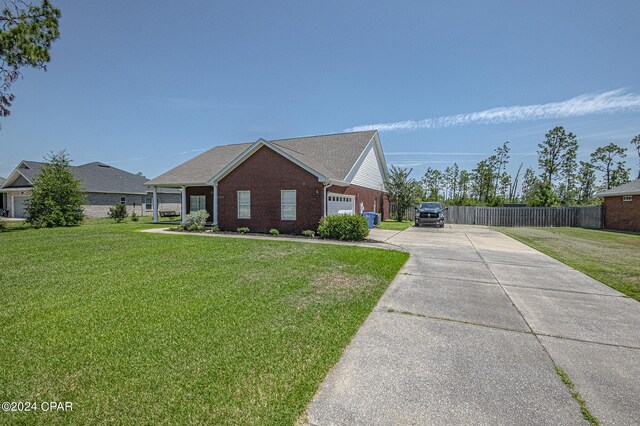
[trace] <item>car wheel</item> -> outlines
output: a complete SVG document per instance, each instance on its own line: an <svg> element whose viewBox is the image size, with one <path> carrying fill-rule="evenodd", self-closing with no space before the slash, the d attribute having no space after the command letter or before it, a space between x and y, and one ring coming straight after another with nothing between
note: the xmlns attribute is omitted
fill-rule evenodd
<svg viewBox="0 0 640 426"><path fill-rule="evenodd" d="M419 227L420 226L418 222L416 222L414 226L417 227Z"/></svg>

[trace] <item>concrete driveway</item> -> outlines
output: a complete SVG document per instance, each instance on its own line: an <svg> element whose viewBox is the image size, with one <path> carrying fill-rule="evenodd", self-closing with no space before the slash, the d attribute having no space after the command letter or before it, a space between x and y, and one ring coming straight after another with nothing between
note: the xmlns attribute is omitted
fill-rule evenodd
<svg viewBox="0 0 640 426"><path fill-rule="evenodd" d="M601 424L640 425L640 303L543 254L488 228L452 224L443 229L411 228L403 232L374 232L371 236L408 249L411 257L345 351L341 359L324 381L308 409L308 423L315 425L353 424L374 425L529 424L533 425L586 424L578 403L556 372L556 366L564 370Z"/></svg>

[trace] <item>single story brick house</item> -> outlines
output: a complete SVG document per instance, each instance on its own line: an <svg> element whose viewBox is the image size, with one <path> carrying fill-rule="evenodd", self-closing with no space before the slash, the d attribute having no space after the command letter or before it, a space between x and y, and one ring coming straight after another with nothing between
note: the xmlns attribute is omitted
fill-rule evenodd
<svg viewBox="0 0 640 426"><path fill-rule="evenodd" d="M599 193L597 195L604 198L604 227L607 229L640 232L640 179L635 180Z"/></svg>
<svg viewBox="0 0 640 426"><path fill-rule="evenodd" d="M273 140L260 139L251 143L217 146L146 183L155 193L161 188L182 188L182 217L191 212L204 209L209 213L211 222L226 230L234 230L239 227L248 227L251 231L266 232L273 228L283 232L294 233L309 229L315 230L322 216L336 214L358 214L362 211L381 213L387 219L389 211L383 185L388 172L378 132L368 131Z"/></svg>
<svg viewBox="0 0 640 426"><path fill-rule="evenodd" d="M149 179L139 174L133 174L100 162L93 162L77 166L70 166L71 173L79 180L87 198L87 202L83 207L85 216L89 218L103 218L108 216L109 207L119 203L126 205L129 215L135 210L138 216L149 216L152 211L152 194L144 184ZM5 209L9 210L9 217L20 218L26 217L26 204L30 196L34 181L39 176L43 163L32 161L21 161L16 168L0 186L0 191ZM181 199L179 189L161 189L158 195L162 210L171 210L179 212Z"/></svg>

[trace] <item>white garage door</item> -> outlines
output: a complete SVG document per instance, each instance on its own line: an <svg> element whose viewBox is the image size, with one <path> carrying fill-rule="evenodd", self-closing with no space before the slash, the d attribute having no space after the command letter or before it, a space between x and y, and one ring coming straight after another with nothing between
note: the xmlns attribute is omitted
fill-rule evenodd
<svg viewBox="0 0 640 426"><path fill-rule="evenodd" d="M29 198L28 196L14 196L14 211L13 216L17 218L25 218L26 216L26 203Z"/></svg>
<svg viewBox="0 0 640 426"><path fill-rule="evenodd" d="M329 193L328 196L327 215L347 214L355 214L355 196L331 193Z"/></svg>

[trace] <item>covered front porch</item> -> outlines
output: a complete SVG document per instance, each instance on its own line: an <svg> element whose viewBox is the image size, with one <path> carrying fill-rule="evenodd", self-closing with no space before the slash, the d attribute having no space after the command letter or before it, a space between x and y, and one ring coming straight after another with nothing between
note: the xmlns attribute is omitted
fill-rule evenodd
<svg viewBox="0 0 640 426"><path fill-rule="evenodd" d="M160 218L162 214L158 207L158 188L179 188L181 191L181 207L179 220L165 220L161 223L174 224L186 224L186 216L193 211L206 210L209 214L207 221L208 226L218 225L217 184L215 185L207 185L159 186L152 186L152 204L153 218L152 223L160 223Z"/></svg>

